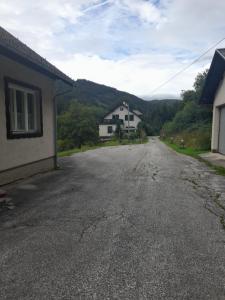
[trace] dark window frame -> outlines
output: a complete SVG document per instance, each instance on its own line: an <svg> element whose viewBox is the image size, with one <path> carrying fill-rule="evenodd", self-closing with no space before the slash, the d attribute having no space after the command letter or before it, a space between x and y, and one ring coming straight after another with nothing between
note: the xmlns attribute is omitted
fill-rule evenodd
<svg viewBox="0 0 225 300"><path fill-rule="evenodd" d="M108 126L107 129L108 134L114 133L113 132L113 127L112 126Z"/></svg>
<svg viewBox="0 0 225 300"><path fill-rule="evenodd" d="M112 114L112 119L118 120L119 118L119 114Z"/></svg>
<svg viewBox="0 0 225 300"><path fill-rule="evenodd" d="M132 114L130 114L128 119L128 115L125 115L125 121L128 121L129 118L129 121L134 121L134 115Z"/></svg>
<svg viewBox="0 0 225 300"><path fill-rule="evenodd" d="M42 99L42 91L39 87L20 81L14 79L9 77L4 77L5 89L5 100L6 118L7 138L8 139L14 139L29 138L42 137L43 135L43 120ZM37 131L33 132L20 132L16 133L12 131L11 126L10 105L10 101L9 84L13 84L36 91L39 93L40 111L40 127Z"/></svg>

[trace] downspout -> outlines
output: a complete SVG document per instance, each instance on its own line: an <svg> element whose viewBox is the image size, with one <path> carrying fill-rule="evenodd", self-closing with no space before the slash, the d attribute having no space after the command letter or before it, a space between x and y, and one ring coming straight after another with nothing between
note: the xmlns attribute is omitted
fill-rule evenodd
<svg viewBox="0 0 225 300"><path fill-rule="evenodd" d="M58 167L57 160L57 103L56 99L57 97L65 95L71 92L74 86L73 85L71 89L54 95L53 100L54 119L54 169L57 169Z"/></svg>

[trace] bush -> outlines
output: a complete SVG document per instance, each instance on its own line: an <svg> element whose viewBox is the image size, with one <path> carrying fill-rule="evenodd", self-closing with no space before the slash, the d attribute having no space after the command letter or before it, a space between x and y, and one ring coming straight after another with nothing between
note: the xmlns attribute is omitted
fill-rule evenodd
<svg viewBox="0 0 225 300"><path fill-rule="evenodd" d="M72 140L66 139L62 140L60 139L58 140L57 141L57 151L59 152L69 150L73 148L74 148L74 144Z"/></svg>
<svg viewBox="0 0 225 300"><path fill-rule="evenodd" d="M189 147L198 150L209 150L211 145L211 126L201 126L201 127L197 129L193 129L192 131L188 130L177 133L170 136L166 136L166 139L171 143L173 143L179 146L181 146L181 142L183 139L184 143L184 147Z"/></svg>

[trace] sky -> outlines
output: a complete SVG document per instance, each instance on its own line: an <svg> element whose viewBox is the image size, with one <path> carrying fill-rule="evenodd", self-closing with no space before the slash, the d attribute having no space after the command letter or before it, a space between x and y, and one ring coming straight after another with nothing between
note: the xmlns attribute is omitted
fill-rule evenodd
<svg viewBox="0 0 225 300"><path fill-rule="evenodd" d="M36 1L24 0L0 0L0 25L17 37L68 75L74 79L85 79L111 86L147 99L168 97L179 97L181 90L190 89L197 74L209 67L215 49L209 52L197 63L173 80L153 93L155 89L169 78L182 69L218 41L225 37L225 24L224 20L225 0L90 0L40 0ZM217 48L225 48L225 41L223 41Z"/></svg>

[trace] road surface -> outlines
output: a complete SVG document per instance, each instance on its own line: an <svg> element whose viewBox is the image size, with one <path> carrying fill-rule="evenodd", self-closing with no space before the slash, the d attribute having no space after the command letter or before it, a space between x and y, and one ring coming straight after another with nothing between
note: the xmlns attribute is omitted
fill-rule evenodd
<svg viewBox="0 0 225 300"><path fill-rule="evenodd" d="M14 210L0 212L0 299L42 299L136 299L225 299L225 232L223 228L223 213L225 178L217 175L204 164L192 158L175 153L156 138L151 138L148 144L103 148L78 154L61 160L61 169L51 173L40 175L26 181L15 184L8 188L16 206Z"/></svg>

